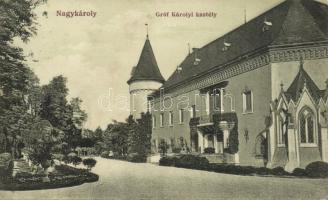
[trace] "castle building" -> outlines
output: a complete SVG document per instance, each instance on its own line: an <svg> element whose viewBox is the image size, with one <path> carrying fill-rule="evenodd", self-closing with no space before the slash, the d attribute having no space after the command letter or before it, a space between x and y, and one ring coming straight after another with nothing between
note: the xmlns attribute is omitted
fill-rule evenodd
<svg viewBox="0 0 328 200"><path fill-rule="evenodd" d="M130 113L135 119L140 118L140 114L143 112L146 113L149 109L148 101L147 99L148 95L152 93L161 87L161 86L165 80L161 74L157 64L149 39L148 34L140 56L137 66L133 67L131 74L131 78L126 82L129 84L130 100Z"/></svg>
<svg viewBox="0 0 328 200"><path fill-rule="evenodd" d="M149 95L153 126L152 137L152 152L158 154L161 142L168 143L170 153L180 151L198 154L205 156L212 162L217 162L256 166L276 167L280 166L291 172L296 167L303 167L314 161L328 161L328 135L327 131L328 119L328 75L328 5L312 0L286 0L246 23L200 48L194 49L182 62L167 80L163 83L153 56L152 67L156 66L156 74L154 78L157 86L163 85L157 90ZM134 83L134 79L130 78L130 87ZM147 39L145 46L150 45ZM212 150L215 154L207 154Z"/></svg>

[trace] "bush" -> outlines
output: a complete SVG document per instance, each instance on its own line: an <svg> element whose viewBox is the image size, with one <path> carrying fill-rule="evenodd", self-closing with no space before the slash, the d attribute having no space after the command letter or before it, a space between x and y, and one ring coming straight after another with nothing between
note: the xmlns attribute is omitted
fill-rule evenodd
<svg viewBox="0 0 328 200"><path fill-rule="evenodd" d="M89 170L90 170L96 165L97 161L95 159L91 158L87 158L83 160L83 165L85 165L88 169Z"/></svg>
<svg viewBox="0 0 328 200"><path fill-rule="evenodd" d="M215 153L215 149L211 147L208 147L204 149L204 153L209 154L214 154Z"/></svg>
<svg viewBox="0 0 328 200"><path fill-rule="evenodd" d="M84 169L80 169L76 168L66 165L56 165L55 168L56 171L60 172L60 174L65 175L78 175L89 174L90 172L88 170Z"/></svg>
<svg viewBox="0 0 328 200"><path fill-rule="evenodd" d="M142 155L137 153L132 153L128 155L127 160L127 161L131 162L140 163L145 163L147 161L147 157L146 155Z"/></svg>
<svg viewBox="0 0 328 200"><path fill-rule="evenodd" d="M159 161L159 165L162 166L175 166L176 164L176 162L178 158L174 157L170 157L164 156L166 157L162 157Z"/></svg>
<svg viewBox="0 0 328 200"><path fill-rule="evenodd" d="M328 163L320 161L316 161L318 162L313 162L306 166L305 171L307 175L308 176L314 178L324 178L328 177Z"/></svg>
<svg viewBox="0 0 328 200"><path fill-rule="evenodd" d="M98 175L91 173L85 169L79 169L65 165L55 166L56 171L49 173L50 182L42 182L42 175L34 175L29 173L23 172L17 174L15 178L4 182L5 184L1 185L1 189L16 191L19 190L29 190L57 188L73 186L80 185L86 183L98 181L99 177Z"/></svg>
<svg viewBox="0 0 328 200"><path fill-rule="evenodd" d="M181 152L181 148L179 147L174 147L176 148L172 148L172 153L180 153Z"/></svg>
<svg viewBox="0 0 328 200"><path fill-rule="evenodd" d="M272 174L272 170L268 168L264 167L259 167L261 168L256 168L256 173L260 175L268 175Z"/></svg>
<svg viewBox="0 0 328 200"><path fill-rule="evenodd" d="M10 177L11 177L13 170L13 161L11 155L12 154L7 153L3 153L1 154L0 155L0 179L6 179Z"/></svg>
<svg viewBox="0 0 328 200"><path fill-rule="evenodd" d="M240 175L248 175L255 174L256 172L256 168L249 166L239 166L231 165L219 164L221 165L215 164L211 164L211 171L217 172L220 173L224 173Z"/></svg>
<svg viewBox="0 0 328 200"><path fill-rule="evenodd" d="M79 165L82 161L83 160L79 157L77 156L73 156L75 157L70 158L71 161L74 166Z"/></svg>
<svg viewBox="0 0 328 200"><path fill-rule="evenodd" d="M104 151L99 155L103 158L109 158L109 152L108 151Z"/></svg>
<svg viewBox="0 0 328 200"><path fill-rule="evenodd" d="M164 139L161 139L158 147L159 149L160 154L162 155L166 155L167 153L167 149L168 151L169 146Z"/></svg>
<svg viewBox="0 0 328 200"><path fill-rule="evenodd" d="M281 176L285 175L289 175L289 173L285 171L283 167L275 167L277 168L273 168L271 171L272 174L274 175Z"/></svg>
<svg viewBox="0 0 328 200"><path fill-rule="evenodd" d="M297 176L306 176L306 172L305 169L299 168L295 168L292 173L292 175Z"/></svg>
<svg viewBox="0 0 328 200"><path fill-rule="evenodd" d="M175 161L176 168L177 167L187 168L194 169L207 169L209 162L206 158L193 155L184 155Z"/></svg>

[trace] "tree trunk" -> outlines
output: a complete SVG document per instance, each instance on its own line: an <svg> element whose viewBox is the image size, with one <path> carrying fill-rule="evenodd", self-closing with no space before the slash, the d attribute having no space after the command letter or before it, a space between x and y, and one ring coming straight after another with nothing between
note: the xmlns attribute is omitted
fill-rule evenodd
<svg viewBox="0 0 328 200"><path fill-rule="evenodd" d="M45 177L42 178L42 181L45 182L50 182L49 176L47 175L49 175L48 168L44 168L44 171Z"/></svg>

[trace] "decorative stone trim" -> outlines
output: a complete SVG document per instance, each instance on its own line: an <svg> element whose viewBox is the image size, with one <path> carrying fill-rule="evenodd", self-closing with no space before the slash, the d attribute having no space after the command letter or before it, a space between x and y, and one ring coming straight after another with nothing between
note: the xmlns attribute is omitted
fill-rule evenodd
<svg viewBox="0 0 328 200"><path fill-rule="evenodd" d="M237 64L233 64L219 67L218 66L216 71L209 71L207 75L202 75L195 79L174 88L169 88L167 92L173 97L182 94L195 90L204 88L212 85L217 84L227 79L256 69L262 67L271 63L281 62L298 61L301 57L305 60L312 60L319 59L328 58L328 46L318 46L304 47L296 46L298 47L283 48L270 48L270 50L264 50L260 55L256 55L252 57L244 56Z"/></svg>
<svg viewBox="0 0 328 200"><path fill-rule="evenodd" d="M328 47L326 46L318 46L314 47L305 47L301 48L299 47L292 49L279 49L275 50L275 49L270 50L270 58L271 62L275 63L276 62L280 62L297 61L301 59L299 58L303 58L305 60L310 60L326 58L328 57Z"/></svg>
<svg viewBox="0 0 328 200"><path fill-rule="evenodd" d="M136 93L145 91L148 92L148 91L153 92L157 90L155 89L133 89L135 90L131 90L130 93Z"/></svg>

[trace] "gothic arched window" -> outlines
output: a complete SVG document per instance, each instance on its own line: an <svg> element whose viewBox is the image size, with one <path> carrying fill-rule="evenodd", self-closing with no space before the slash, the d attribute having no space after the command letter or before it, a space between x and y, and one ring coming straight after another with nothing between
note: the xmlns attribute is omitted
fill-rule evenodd
<svg viewBox="0 0 328 200"><path fill-rule="evenodd" d="M258 158L266 158L267 154L267 144L266 137L265 139L262 135L258 135L256 138L255 145L255 157Z"/></svg>
<svg viewBox="0 0 328 200"><path fill-rule="evenodd" d="M285 137L286 129L285 120L283 116L281 115L279 115L278 118L278 132L277 130L278 134L278 145L284 145L285 143Z"/></svg>
<svg viewBox="0 0 328 200"><path fill-rule="evenodd" d="M299 128L301 143L315 143L315 121L313 112L309 109L305 109L300 113L299 120Z"/></svg>

